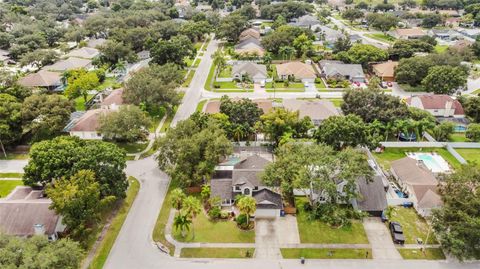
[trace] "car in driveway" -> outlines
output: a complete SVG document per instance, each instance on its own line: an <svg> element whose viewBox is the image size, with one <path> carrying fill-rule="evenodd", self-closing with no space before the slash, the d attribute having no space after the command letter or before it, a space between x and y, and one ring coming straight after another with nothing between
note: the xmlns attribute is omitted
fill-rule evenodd
<svg viewBox="0 0 480 269"><path fill-rule="evenodd" d="M404 236L402 227L400 223L396 222L390 222L389 226L392 238L394 243L403 245L405 242L405 238Z"/></svg>

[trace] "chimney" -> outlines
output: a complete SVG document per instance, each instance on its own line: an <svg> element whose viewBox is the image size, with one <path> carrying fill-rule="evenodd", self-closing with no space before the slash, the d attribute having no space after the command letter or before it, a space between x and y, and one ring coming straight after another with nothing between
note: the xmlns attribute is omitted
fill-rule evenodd
<svg viewBox="0 0 480 269"><path fill-rule="evenodd" d="M45 235L45 229L43 224L34 224L34 235Z"/></svg>

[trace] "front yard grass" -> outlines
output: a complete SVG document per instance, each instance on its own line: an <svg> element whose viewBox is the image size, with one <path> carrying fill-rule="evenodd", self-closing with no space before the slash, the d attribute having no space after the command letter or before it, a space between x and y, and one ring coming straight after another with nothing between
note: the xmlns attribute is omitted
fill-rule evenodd
<svg viewBox="0 0 480 269"><path fill-rule="evenodd" d="M165 229L169 216L170 211L172 206L170 199L170 194L172 190L178 187L178 182L174 180L170 180L169 187L166 194L159 214L153 231L152 237L155 242L159 242L165 246L169 248L171 257L173 255L175 250L175 246L170 244L165 238Z"/></svg>
<svg viewBox="0 0 480 269"><path fill-rule="evenodd" d="M215 66L216 65L212 64L210 69L204 86L205 90L210 91L212 91L212 81L214 77L215 73Z"/></svg>
<svg viewBox="0 0 480 269"><path fill-rule="evenodd" d="M374 39L380 41L385 42L391 44L394 42L395 42L396 38L390 35L381 33L374 33L370 34L366 34L366 36Z"/></svg>
<svg viewBox="0 0 480 269"><path fill-rule="evenodd" d="M230 82L217 82L213 83L217 86L215 89L241 89L241 88L237 86L237 83L233 81L228 81Z"/></svg>
<svg viewBox="0 0 480 269"><path fill-rule="evenodd" d="M201 61L200 57L199 59L198 57L193 64L193 67L196 67L194 68L198 67Z"/></svg>
<svg viewBox="0 0 480 269"><path fill-rule="evenodd" d="M404 260L405 259L417 259L436 260L442 260L446 259L444 254L442 250L439 248L426 248L424 253L419 249L397 249Z"/></svg>
<svg viewBox="0 0 480 269"><path fill-rule="evenodd" d="M29 157L28 153L11 153L7 152L7 157L4 156L3 152L0 152L0 160L25 160L29 158Z"/></svg>
<svg viewBox="0 0 480 269"><path fill-rule="evenodd" d="M123 143L117 142L113 144L115 144L119 147L123 149L128 153L130 154L137 153L142 151L147 147L148 143L134 143L136 142L128 143Z"/></svg>
<svg viewBox="0 0 480 269"><path fill-rule="evenodd" d="M475 162L477 166L480 166L480 149L473 149L459 148L455 148L455 152L456 150L463 158L469 162Z"/></svg>
<svg viewBox="0 0 480 269"><path fill-rule="evenodd" d="M329 225L319 220L310 220L307 213L304 211L303 206L308 201L304 198L296 198L297 212L297 222L301 243L320 243L331 244L335 243L356 244L367 244L368 240L362 223L353 219L350 227L343 226L339 228L333 228Z"/></svg>
<svg viewBox="0 0 480 269"><path fill-rule="evenodd" d="M438 45L438 44L434 47L434 51L440 54L441 53L445 52L448 48L450 46L446 45Z"/></svg>
<svg viewBox="0 0 480 269"><path fill-rule="evenodd" d="M427 222L422 217L418 215L414 208L410 208L396 207L394 214L391 219L391 221L395 221L400 223L402 227L405 238L405 244L417 244L417 238L421 238L423 243L427 239L427 235L430 228ZM433 231L431 229L427 244L436 244L438 243L434 235Z"/></svg>
<svg viewBox="0 0 480 269"><path fill-rule="evenodd" d="M253 254L255 250L254 248L183 248L181 251L180 257L185 258L252 258Z"/></svg>
<svg viewBox="0 0 480 269"><path fill-rule="evenodd" d="M21 178L23 177L23 173L0 173L0 178Z"/></svg>
<svg viewBox="0 0 480 269"><path fill-rule="evenodd" d="M303 257L307 259L372 259L372 253L371 249L343 249L313 248L281 248L281 253L284 259L299 259Z"/></svg>
<svg viewBox="0 0 480 269"><path fill-rule="evenodd" d="M23 185L23 181L21 180L0 180L0 198L6 197L16 186L21 186Z"/></svg>
<svg viewBox="0 0 480 269"><path fill-rule="evenodd" d="M182 84L183 87L189 87L190 84L195 74L195 70L190 70L183 83Z"/></svg>
<svg viewBox="0 0 480 269"><path fill-rule="evenodd" d="M185 238L181 237L181 232L173 227L172 230L172 235L177 241L186 242L220 243L255 243L255 233L253 230L249 231L244 231L237 227L236 223L233 221L210 221L204 213L202 213L197 216L193 222L193 226L187 233ZM193 233L192 228L194 230L195 237L193 239Z"/></svg>
<svg viewBox="0 0 480 269"><path fill-rule="evenodd" d="M135 199L140 187L139 181L131 176L129 179L130 185L127 191L125 200L122 203L116 215L113 219L110 226L98 248L96 253L88 269L101 269L105 263L111 249L118 235L132 205Z"/></svg>
<svg viewBox="0 0 480 269"><path fill-rule="evenodd" d="M232 66L230 65L226 65L224 69L221 70L218 76L220 78L231 78L232 76Z"/></svg>
<svg viewBox="0 0 480 269"><path fill-rule="evenodd" d="M197 104L196 111L201 112L202 112L204 107L208 100L206 99L201 101Z"/></svg>
<svg viewBox="0 0 480 269"><path fill-rule="evenodd" d="M455 169L459 168L461 165L457 159L452 155L444 148L385 148L384 153L373 153L378 162L384 167L382 168L389 170L391 166L391 162L402 158L406 157L406 152L435 152L440 155Z"/></svg>
<svg viewBox="0 0 480 269"><path fill-rule="evenodd" d="M323 79L322 81L321 79L319 83L315 82L315 87L318 89L323 89L327 88L324 82L323 83Z"/></svg>
<svg viewBox="0 0 480 269"><path fill-rule="evenodd" d="M83 96L81 96L74 99L75 107L76 111L84 111L86 110L85 103L86 103ZM87 97L87 101L88 101L95 95L90 94Z"/></svg>

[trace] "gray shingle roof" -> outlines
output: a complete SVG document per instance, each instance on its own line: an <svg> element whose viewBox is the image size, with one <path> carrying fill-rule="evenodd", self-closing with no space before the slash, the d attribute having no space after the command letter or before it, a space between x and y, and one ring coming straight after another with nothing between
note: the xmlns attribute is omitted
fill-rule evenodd
<svg viewBox="0 0 480 269"><path fill-rule="evenodd" d="M341 62L337 61L333 61L323 60L324 61L320 61L320 65L324 74L328 77L340 75L345 77L356 78L365 78L362 67L360 64L345 64Z"/></svg>
<svg viewBox="0 0 480 269"><path fill-rule="evenodd" d="M212 179L211 182L211 197L218 197L222 199L222 200L227 199L233 199L232 179Z"/></svg>
<svg viewBox="0 0 480 269"><path fill-rule="evenodd" d="M234 167L236 169L264 169L267 165L271 163L270 161L258 155L252 155L236 164Z"/></svg>
<svg viewBox="0 0 480 269"><path fill-rule="evenodd" d="M272 191L268 189L263 189L261 190L253 193L252 197L256 200L257 204L257 209L282 209L283 207L282 199L281 195Z"/></svg>
<svg viewBox="0 0 480 269"><path fill-rule="evenodd" d="M261 181L260 176L263 170L260 169L256 170L249 170L235 169L232 176L233 180L233 185L243 186L247 186L251 188L253 188L261 185Z"/></svg>
<svg viewBox="0 0 480 269"><path fill-rule="evenodd" d="M234 76L238 74L238 75L242 75L247 74L252 78L266 79L267 77L267 73L266 66L264 65L258 64L251 62L241 62L243 63L238 63L232 66L232 73Z"/></svg>
<svg viewBox="0 0 480 269"><path fill-rule="evenodd" d="M386 194L384 188L381 176L375 176L372 182L368 182L363 178L358 178L357 183L361 197L357 199L358 207L360 210L367 211L383 211L387 206Z"/></svg>

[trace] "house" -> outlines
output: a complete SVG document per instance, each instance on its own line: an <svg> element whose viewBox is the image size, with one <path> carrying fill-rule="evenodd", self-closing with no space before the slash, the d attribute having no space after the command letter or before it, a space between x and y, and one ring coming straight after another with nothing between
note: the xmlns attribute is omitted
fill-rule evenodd
<svg viewBox="0 0 480 269"><path fill-rule="evenodd" d="M241 81L245 75L246 75L256 83L258 83L265 82L267 78L267 73L266 66L264 65L251 62L241 62L233 65L232 70L232 77Z"/></svg>
<svg viewBox="0 0 480 269"><path fill-rule="evenodd" d="M415 209L423 216L429 216L433 208L438 208L442 206L442 201L437 191L438 182L433 173L421 162L409 157L404 157L404 158L391 162L391 173L397 181L401 188L409 194L409 199L413 201Z"/></svg>
<svg viewBox="0 0 480 269"><path fill-rule="evenodd" d="M61 74L57 72L53 72L42 70L38 71L38 72L30 74L18 80L19 84L26 87L34 87L45 88L52 91L62 86L62 81Z"/></svg>
<svg viewBox="0 0 480 269"><path fill-rule="evenodd" d="M329 27L325 26L321 25L323 26L318 27L316 32L315 35L317 39L317 40L324 41L328 44L327 45L333 46L334 43L340 38L344 38L345 36L342 32L333 29Z"/></svg>
<svg viewBox="0 0 480 269"><path fill-rule="evenodd" d="M423 21L422 19L414 18L409 18L411 19L406 19L400 22L400 25L404 27L405 28L410 28L419 27L421 26Z"/></svg>
<svg viewBox="0 0 480 269"><path fill-rule="evenodd" d="M102 140L103 136L98 130L100 126L100 117L106 114L111 110L105 109L92 109L85 112L80 116L74 119L65 127L64 131L69 132L70 136L76 136L82 139L89 139Z"/></svg>
<svg viewBox="0 0 480 269"><path fill-rule="evenodd" d="M359 82L364 83L366 80L363 70L362 66L359 64L346 64L340 61L324 60L319 61L319 66L322 73L322 76L328 79L344 80L348 80L354 82Z"/></svg>
<svg viewBox="0 0 480 269"><path fill-rule="evenodd" d="M51 65L45 66L41 69L44 70L58 72L63 72L71 70L83 68L88 70L93 68L92 61L88 59L84 59L73 57L71 57L65 60L61 60Z"/></svg>
<svg viewBox="0 0 480 269"><path fill-rule="evenodd" d="M451 27L458 27L460 25L461 19L462 18L456 17L450 17L446 19L444 24L446 25L444 26Z"/></svg>
<svg viewBox="0 0 480 269"><path fill-rule="evenodd" d="M370 215L380 217L382 213L387 207L386 191L381 176L377 175L373 177L372 181L368 181L364 178L359 178L356 182L357 190L360 196L353 201L352 200L352 204L355 209L363 211L369 213Z"/></svg>
<svg viewBox="0 0 480 269"><path fill-rule="evenodd" d="M235 51L237 54L246 56L247 55L255 55L261 57L265 54L265 51L260 42L257 38L251 37L248 38L243 40L234 47Z"/></svg>
<svg viewBox="0 0 480 269"><path fill-rule="evenodd" d="M62 224L61 217L55 213L55 211L49 208L52 202L49 198L45 198L42 190L34 190L30 187L18 186L5 198L0 200L0 231L6 234L24 237L29 237L35 235L45 235L51 240L57 240L58 234L64 232L66 227Z"/></svg>
<svg viewBox="0 0 480 269"><path fill-rule="evenodd" d="M234 158L230 159L216 167L214 175L210 182L211 186L211 197L220 197L221 205L225 207L229 207L234 205L235 200L237 195L244 195L253 197L256 201L256 205L255 218L272 218L279 217L283 208L283 202L280 194L267 187L261 180L261 174L270 161L258 155L253 155L242 159ZM232 165L232 162L238 161Z"/></svg>
<svg viewBox="0 0 480 269"><path fill-rule="evenodd" d="M463 39L461 40L457 40L451 47L458 50L461 50L471 46L474 44L473 42L468 40Z"/></svg>
<svg viewBox="0 0 480 269"><path fill-rule="evenodd" d="M362 43L363 38L360 35L356 34L351 34L353 35L349 35L349 40L350 38L351 43Z"/></svg>
<svg viewBox="0 0 480 269"><path fill-rule="evenodd" d="M253 28L249 28L240 33L239 40L242 41L250 38L254 38L258 40L260 39L260 32L257 30Z"/></svg>
<svg viewBox="0 0 480 269"><path fill-rule="evenodd" d="M103 38L91 38L93 39L89 39L87 43L87 47L93 48L97 48L105 43L107 40Z"/></svg>
<svg viewBox="0 0 480 269"><path fill-rule="evenodd" d="M320 22L317 17L308 14L295 19L295 21L291 23L288 23L293 26L315 30L320 24Z"/></svg>
<svg viewBox="0 0 480 269"><path fill-rule="evenodd" d="M389 60L389 61L372 65L372 69L373 73L383 81L391 82L395 81L395 69L398 65L398 62Z"/></svg>
<svg viewBox="0 0 480 269"><path fill-rule="evenodd" d="M406 101L407 105L421 109L426 111L436 117L444 117L465 118L465 113L463 107L459 101L447 95L421 95L407 98Z"/></svg>
<svg viewBox="0 0 480 269"><path fill-rule="evenodd" d="M293 111L298 111L301 119L307 116L311 119L314 125L317 126L324 120L331 116L336 116L341 115L337 109L333 104L333 103L327 100L306 100L288 99L284 99L282 103L283 107L288 110Z"/></svg>
<svg viewBox="0 0 480 269"><path fill-rule="evenodd" d="M3 63L4 66L8 65L9 63L13 62L9 56L10 52L6 50L0 49L0 63Z"/></svg>
<svg viewBox="0 0 480 269"><path fill-rule="evenodd" d="M303 82L314 82L317 75L311 64L308 64L296 61L276 65L277 73L278 77L284 80L292 78L296 80L300 80Z"/></svg>
<svg viewBox="0 0 480 269"><path fill-rule="evenodd" d="M138 58L140 61L149 59L150 57L150 51L146 50L143 50L137 53Z"/></svg>
<svg viewBox="0 0 480 269"><path fill-rule="evenodd" d="M210 114L220 113L220 100L210 100L204 107L203 112ZM256 103L259 108L262 109L263 113L265 114L269 112L270 112L273 107L273 103L272 100L264 99L254 99L256 100L252 100L252 102ZM240 100L238 99L233 99L233 101Z"/></svg>
<svg viewBox="0 0 480 269"><path fill-rule="evenodd" d="M398 39L419 39L419 38L427 36L427 33L422 30L423 29L417 28L411 28L403 29L399 28L389 32L391 36L392 36Z"/></svg>
<svg viewBox="0 0 480 269"><path fill-rule="evenodd" d="M71 51L67 54L65 55L68 57L73 57L85 59L92 59L96 57L100 54L99 50L98 50L94 48L87 47L83 47L83 48L76 49Z"/></svg>
<svg viewBox="0 0 480 269"><path fill-rule="evenodd" d="M480 29L476 28L471 29L465 28L460 28L456 30L465 36L470 38L475 39L480 35Z"/></svg>
<svg viewBox="0 0 480 269"><path fill-rule="evenodd" d="M438 38L442 40L446 40L448 41L455 40L461 38L461 35L455 31L448 29L432 29L428 31L428 35L433 37Z"/></svg>
<svg viewBox="0 0 480 269"><path fill-rule="evenodd" d="M103 109L110 109L114 110L118 109L119 106L124 104L123 93L123 88L119 88L114 90L106 97L101 101L100 106Z"/></svg>

